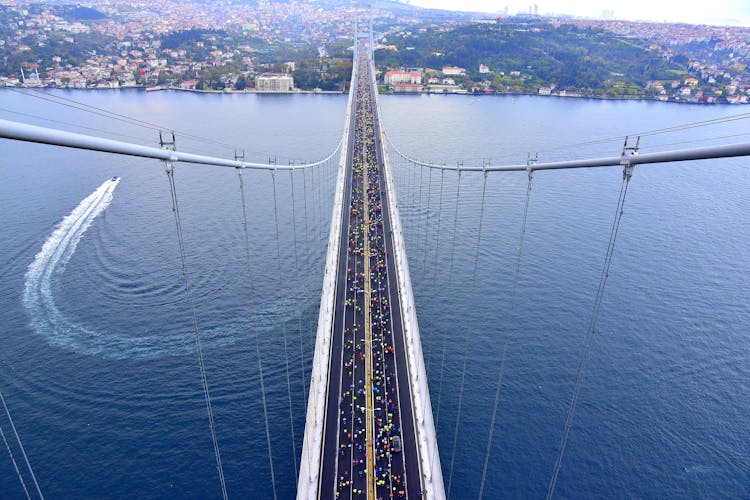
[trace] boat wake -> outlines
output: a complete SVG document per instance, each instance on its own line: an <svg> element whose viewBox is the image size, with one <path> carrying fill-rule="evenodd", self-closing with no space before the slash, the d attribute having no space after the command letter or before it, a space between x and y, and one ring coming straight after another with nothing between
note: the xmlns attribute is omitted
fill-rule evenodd
<svg viewBox="0 0 750 500"><path fill-rule="evenodd" d="M194 349L194 340L190 332L168 335L157 333L136 336L120 335L91 329L77 323L65 316L55 303L52 287L56 275L62 273L85 233L95 219L107 209L113 198L114 191L120 181L117 176L106 181L64 218L46 241L26 271L23 304L31 316L31 327L54 345L86 354L117 358L144 357L187 354ZM209 347L231 343L236 329L229 325L223 328L202 332L201 337Z"/></svg>

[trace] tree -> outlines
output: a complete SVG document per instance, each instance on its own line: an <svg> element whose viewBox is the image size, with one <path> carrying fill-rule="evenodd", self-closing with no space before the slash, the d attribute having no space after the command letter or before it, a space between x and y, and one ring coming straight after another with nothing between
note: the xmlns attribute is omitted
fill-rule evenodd
<svg viewBox="0 0 750 500"><path fill-rule="evenodd" d="M158 75L157 79L157 83L158 85L162 85L167 83L170 77L170 75L167 71L163 70L161 70Z"/></svg>
<svg viewBox="0 0 750 500"><path fill-rule="evenodd" d="M235 83L235 89L238 90L245 90L247 86L247 80L245 76L244 75L240 75L237 79Z"/></svg>

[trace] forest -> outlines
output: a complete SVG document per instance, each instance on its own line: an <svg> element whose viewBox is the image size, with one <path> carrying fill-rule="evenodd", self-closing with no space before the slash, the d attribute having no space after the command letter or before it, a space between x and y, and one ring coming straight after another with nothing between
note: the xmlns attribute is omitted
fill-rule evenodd
<svg viewBox="0 0 750 500"><path fill-rule="evenodd" d="M664 58L659 53L651 51L639 41L621 38L600 30L580 29L575 26L545 22L503 22L479 23L460 26L453 29L435 28L397 33L380 40L383 45L391 46L391 50L379 50L376 55L376 65L384 67L430 68L439 70L445 66L457 66L466 68L468 78L477 82L490 79L497 88L512 87L517 91L534 90L540 85L555 85L557 89L562 89L587 93L605 93L617 88L621 93L644 93L648 81L672 79L686 71L684 65ZM487 65L492 72L488 75L479 73L479 64ZM509 79L510 72L520 72L521 78Z"/></svg>

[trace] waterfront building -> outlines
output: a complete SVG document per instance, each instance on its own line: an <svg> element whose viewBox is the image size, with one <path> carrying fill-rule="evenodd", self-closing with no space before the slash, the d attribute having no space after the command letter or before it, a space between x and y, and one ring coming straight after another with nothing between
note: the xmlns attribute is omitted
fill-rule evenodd
<svg viewBox="0 0 750 500"><path fill-rule="evenodd" d="M281 74L265 73L255 78L256 91L279 92L289 92L294 90L294 81L292 76L287 74Z"/></svg>
<svg viewBox="0 0 750 500"><path fill-rule="evenodd" d="M388 70L384 76L384 84L388 85L407 84L422 84L422 71Z"/></svg>

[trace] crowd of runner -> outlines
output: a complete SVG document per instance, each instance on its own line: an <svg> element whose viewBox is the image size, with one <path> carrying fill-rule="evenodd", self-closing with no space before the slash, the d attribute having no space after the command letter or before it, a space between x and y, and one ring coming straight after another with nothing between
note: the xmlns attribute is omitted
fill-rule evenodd
<svg viewBox="0 0 750 500"><path fill-rule="evenodd" d="M359 59L355 107L355 126L352 149L351 203L348 208L349 228L347 243L346 295L344 302L343 368L339 410L339 441L336 497L341 498L365 497L367 493L368 467L367 419L372 418L374 460L373 469L376 498L406 498L405 462L401 449L401 421L396 373L390 300L391 293L386 260L389 254L384 237L382 192L384 185L377 149L368 57ZM369 291L369 312L371 339L371 376L372 408L367 408L366 337L366 287ZM369 258L366 254L365 238L368 238Z"/></svg>

